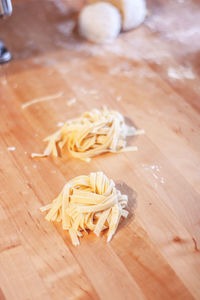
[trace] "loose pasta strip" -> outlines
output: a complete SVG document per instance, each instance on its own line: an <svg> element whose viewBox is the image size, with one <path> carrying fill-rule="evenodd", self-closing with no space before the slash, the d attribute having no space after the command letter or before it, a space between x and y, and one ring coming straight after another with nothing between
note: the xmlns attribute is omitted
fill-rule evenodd
<svg viewBox="0 0 200 300"><path fill-rule="evenodd" d="M119 112L105 108L102 110L93 109L92 111L82 114L80 118L67 121L58 131L44 139L48 144L43 154L32 153L31 157L45 157L51 155L58 156L58 148L62 154L62 149L67 149L71 156L82 160L89 161L93 157L101 153L110 152L114 153L128 151L137 151L137 147L126 147L126 137L145 133L143 130L136 130L136 128L129 126L125 123L124 118Z"/></svg>
<svg viewBox="0 0 200 300"><path fill-rule="evenodd" d="M82 231L88 232L87 230L93 231L98 237L102 231L108 228L108 236L107 240L109 243L116 231L121 217L127 218L129 212L124 208L127 206L128 200L127 195L122 195L120 191L116 189L115 183L102 172L98 172L96 173L91 173L87 176L79 176L74 178L66 184L61 192L56 199L52 201L52 203L41 208L42 212L49 211L45 218L49 221L61 222L63 230L68 230L73 244L75 246L79 245L79 239L82 235Z"/></svg>

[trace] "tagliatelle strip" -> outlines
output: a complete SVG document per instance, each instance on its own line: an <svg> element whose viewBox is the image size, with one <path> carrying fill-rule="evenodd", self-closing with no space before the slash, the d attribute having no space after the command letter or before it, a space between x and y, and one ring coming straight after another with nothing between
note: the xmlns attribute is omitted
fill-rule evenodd
<svg viewBox="0 0 200 300"><path fill-rule="evenodd" d="M41 208L41 212L49 211L45 218L49 221L61 222L63 230L68 230L73 244L75 246L79 245L79 239L82 235L82 231L92 230L98 237L102 230L108 229L107 243L111 240L116 231L121 217L127 218L128 214L128 211L124 209L127 205L128 201L127 195L122 195L120 191L116 189L114 182L101 172L91 173L87 176L78 176L68 182L55 200L51 203Z"/></svg>
<svg viewBox="0 0 200 300"><path fill-rule="evenodd" d="M118 112L104 108L102 111L95 109L89 112L82 114L80 118L69 120L57 131L43 140L49 143L48 144L43 154L32 153L31 157L43 157L51 155L58 156L58 148L62 151L65 146L67 147L69 153L74 157L87 161L92 157L102 153L109 152L137 151L137 147L126 147L126 136L132 136L144 133L144 130L136 130L136 128L126 125L123 116Z"/></svg>
<svg viewBox="0 0 200 300"><path fill-rule="evenodd" d="M45 101L53 100L59 98L63 95L63 92L59 92L59 93L52 95L50 95L43 97L31 100L31 101L25 103L21 106L22 108L23 109L24 109L29 106L33 104L34 104Z"/></svg>

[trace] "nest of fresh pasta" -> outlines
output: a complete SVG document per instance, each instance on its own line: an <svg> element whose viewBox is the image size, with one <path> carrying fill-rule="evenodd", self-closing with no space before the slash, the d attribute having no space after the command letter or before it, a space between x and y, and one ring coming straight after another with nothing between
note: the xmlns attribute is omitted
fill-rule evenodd
<svg viewBox="0 0 200 300"><path fill-rule="evenodd" d="M107 239L108 243L112 238L116 231L121 217L127 218L129 212L124 208L127 206L128 200L127 195L122 195L120 191L116 187L112 179L108 179L106 175L101 172L91 173L87 176L78 176L68 182L55 200L51 203L41 208L41 211L49 211L45 218L49 221L61 222L63 230L68 230L73 244L75 246L79 245L79 238L83 236L83 232L93 231L98 237L103 230L108 229Z"/></svg>
<svg viewBox="0 0 200 300"><path fill-rule="evenodd" d="M50 155L57 156L66 149L71 156L82 160L89 161L94 156L107 152L111 152L116 153L126 151L136 151L138 147L127 147L126 142L126 138L129 136L134 136L145 132L142 130L138 130L134 127L126 124L123 116L118 112L105 108L102 110L94 109L81 115L79 118L69 120L57 131L43 140L48 143L48 144L43 154L32 153L31 157L45 157Z"/></svg>

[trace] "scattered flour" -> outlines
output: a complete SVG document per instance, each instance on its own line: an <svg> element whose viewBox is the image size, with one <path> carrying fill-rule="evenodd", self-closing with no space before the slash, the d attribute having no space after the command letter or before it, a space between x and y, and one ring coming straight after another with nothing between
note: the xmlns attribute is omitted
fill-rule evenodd
<svg viewBox="0 0 200 300"><path fill-rule="evenodd" d="M164 177L161 177L160 181L163 185L165 181L164 178Z"/></svg>
<svg viewBox="0 0 200 300"><path fill-rule="evenodd" d="M74 20L72 20L62 23L58 24L57 27L58 31L62 33L67 37L71 36L72 33L75 27L76 23Z"/></svg>
<svg viewBox="0 0 200 300"><path fill-rule="evenodd" d="M57 127L62 127L64 124L64 122L58 122L57 125Z"/></svg>
<svg viewBox="0 0 200 300"><path fill-rule="evenodd" d="M67 100L67 105L70 106L71 106L77 102L77 99L75 98L70 99L68 102Z"/></svg>
<svg viewBox="0 0 200 300"><path fill-rule="evenodd" d="M183 29L178 29L172 32L170 32L166 33L166 36L168 39L175 40L183 44L188 43L193 40L193 38L198 36L199 39L200 35L200 31L199 27L195 28L189 28L185 30Z"/></svg>
<svg viewBox="0 0 200 300"><path fill-rule="evenodd" d="M193 69L183 67L179 67L175 69L176 68L170 67L168 70L168 77L173 79L180 80L188 79L191 80L195 79L195 75L192 70Z"/></svg>
<svg viewBox="0 0 200 300"><path fill-rule="evenodd" d="M158 179L159 177L154 173L152 174L154 178Z"/></svg>
<svg viewBox="0 0 200 300"><path fill-rule="evenodd" d="M156 181L155 187L157 188L158 186L157 182L161 182L159 183L163 184L165 183L165 180L163 176L161 176L160 167L157 165L152 165L142 164L142 167L149 172L150 172L155 179Z"/></svg>
<svg viewBox="0 0 200 300"><path fill-rule="evenodd" d="M54 0L48 0L48 1L53 3L55 7L59 10L60 13L64 15L68 12L68 8L66 4L63 3L65 2Z"/></svg>
<svg viewBox="0 0 200 300"><path fill-rule="evenodd" d="M15 151L17 149L13 146L11 146L7 148L9 152L10 151Z"/></svg>
<svg viewBox="0 0 200 300"><path fill-rule="evenodd" d="M157 170L156 171L160 172L160 170L158 166L157 165L153 165L149 167L153 170Z"/></svg>
<svg viewBox="0 0 200 300"><path fill-rule="evenodd" d="M200 25L199 27L200 14L199 5L194 3L193 1L187 1L180 0L176 1L167 1L161 6L156 10L152 11L150 17L146 19L145 23L152 31L160 34L171 41L180 43L185 46L184 51L195 53L193 52L199 51L200 43ZM178 50L176 46L176 51L181 52L182 48L178 48ZM179 5L184 4L185 5Z"/></svg>
<svg viewBox="0 0 200 300"><path fill-rule="evenodd" d="M138 61L145 58L145 59L150 61L154 61L158 64L161 64L166 58L170 57L170 53L167 52L163 47L158 39L154 38L150 44L147 38L145 33L141 33L139 37L137 34L133 36L133 32L127 32L115 40L112 44L98 45L90 43L86 41L79 42L81 41L74 37L70 37L70 43L67 39L65 40L60 40L56 41L56 45L62 48L70 50L74 52L82 53L86 53L87 55L96 56L107 57L107 55L117 56L122 57L125 59L129 59L133 60ZM127 76L129 75L128 73L132 70L127 70ZM117 73L117 70L112 71Z"/></svg>

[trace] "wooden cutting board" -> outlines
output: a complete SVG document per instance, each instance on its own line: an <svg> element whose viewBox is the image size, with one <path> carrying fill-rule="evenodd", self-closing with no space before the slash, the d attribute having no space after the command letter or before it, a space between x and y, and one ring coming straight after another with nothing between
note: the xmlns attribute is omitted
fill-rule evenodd
<svg viewBox="0 0 200 300"><path fill-rule="evenodd" d="M111 45L93 45L80 39L76 31L77 13L83 3L79 1L14 1L14 14L8 19L1 22L0 35L13 54L13 61L0 67L0 278L0 300L48 299L200 299L200 293L200 156L199 119L200 103L199 52L200 47L196 22L199 18L199 3L192 1L148 1L150 14L144 25L133 31L124 33ZM106 244L106 234L97 239L92 233L83 237L79 247L72 247L68 234L58 226L48 223L39 209L56 197L65 183L75 176L101 170L114 180L121 191L129 196L129 218L122 221L111 243ZM138 152L102 155L87 163L66 156L62 158L48 158L36 160L30 158L30 152L42 152L45 146L42 139L56 130L61 123L93 108L101 108L103 104L119 111L138 128L145 129L146 135L130 140L130 144L139 146ZM41 100L23 109L21 105L34 99ZM54 99L42 102L42 97L57 95Z"/></svg>

